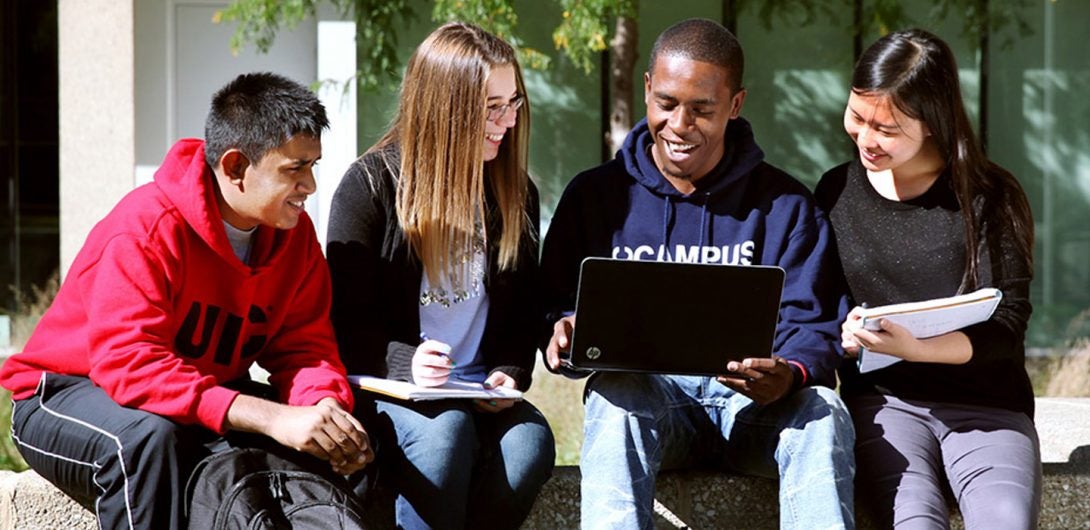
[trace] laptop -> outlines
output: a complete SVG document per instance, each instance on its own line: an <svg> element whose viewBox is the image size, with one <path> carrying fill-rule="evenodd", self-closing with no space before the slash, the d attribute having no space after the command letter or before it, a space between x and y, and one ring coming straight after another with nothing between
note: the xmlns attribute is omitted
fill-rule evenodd
<svg viewBox="0 0 1090 530"><path fill-rule="evenodd" d="M571 369L590 371L618 371L697 375L725 375L728 361L771 356L785 276L783 268L770 266L744 266L587 258L581 264L576 306L576 323L570 352L561 356L562 362Z"/></svg>

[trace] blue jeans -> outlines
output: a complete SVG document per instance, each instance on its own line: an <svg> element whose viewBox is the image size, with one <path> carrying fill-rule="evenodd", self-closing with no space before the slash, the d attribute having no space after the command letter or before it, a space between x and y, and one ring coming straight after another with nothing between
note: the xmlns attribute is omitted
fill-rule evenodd
<svg viewBox="0 0 1090 530"><path fill-rule="evenodd" d="M772 404L761 406L708 377L612 373L598 373L587 382L585 434L581 457L582 489L581 519L583 528L652 529L656 474L661 470L703 467L778 479L781 528L817 529L854 527L853 496L854 432L847 409L832 389L821 387L806 387Z"/></svg>
<svg viewBox="0 0 1090 530"><path fill-rule="evenodd" d="M396 491L395 512L398 527L408 529L437 528L478 528L517 529L529 513L540 489L551 475L555 458L555 444L551 429L543 415L527 401L518 402L512 407L496 413L479 412L469 400L447 400L415 402L369 397L374 399L377 420L363 424L370 434L379 437L380 483Z"/></svg>

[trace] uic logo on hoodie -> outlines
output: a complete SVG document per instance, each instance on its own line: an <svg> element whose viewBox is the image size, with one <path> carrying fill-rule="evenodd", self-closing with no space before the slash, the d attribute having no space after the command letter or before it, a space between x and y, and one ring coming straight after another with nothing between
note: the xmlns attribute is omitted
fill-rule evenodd
<svg viewBox="0 0 1090 530"><path fill-rule="evenodd" d="M641 245L634 248L627 246L615 246L612 251L612 257L616 259L639 260L650 260L686 263L704 263L734 265L751 265L754 252L755 244L753 240L747 240L732 245L714 246L676 245L672 256L665 245L659 245L657 249L649 245Z"/></svg>
<svg viewBox="0 0 1090 530"><path fill-rule="evenodd" d="M193 302L175 338L175 346L178 354L191 358L202 358L213 348L212 339L215 329L222 324L218 340L214 346L215 350L214 362L226 366L231 366L234 353L239 342L243 321L243 317L224 310L216 305ZM249 339L242 345L241 356L244 360L255 355L265 346L268 336L261 332L249 335ZM256 306L251 306L247 320L250 325L267 323L267 317L264 311ZM192 342L197 335L198 325L200 329L198 342ZM260 330L264 326L255 326Z"/></svg>

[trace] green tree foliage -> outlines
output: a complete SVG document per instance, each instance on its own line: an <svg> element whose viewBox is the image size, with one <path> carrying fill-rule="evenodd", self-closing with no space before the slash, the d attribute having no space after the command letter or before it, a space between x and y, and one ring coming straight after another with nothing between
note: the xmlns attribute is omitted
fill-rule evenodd
<svg viewBox="0 0 1090 530"><path fill-rule="evenodd" d="M328 1L344 14L353 13L357 26L358 55L361 59L356 79L364 89L374 89L385 83L398 83L401 65L397 53L398 21L406 22L417 18L409 0L233 0L229 7L217 14L217 21L239 22L231 44L234 51L251 41L262 53L268 50L277 32L283 27L291 28L307 17L314 16L319 2ZM1022 37L1030 30L1017 14L1034 0L1011 0L1000 2L985 0L933 0L927 13L909 13L899 0L735 0L732 16L744 10L754 10L766 28L771 28L775 19L803 25L815 23L820 15L830 18L846 9L857 9L855 24L847 30L858 39L873 27L882 35L897 29L942 20L954 13L964 13L965 24L963 34L974 47L980 42L980 36L1013 25ZM555 47L589 75L594 69L602 52L610 51L610 131L605 141L616 145L631 123L633 84L631 69L636 57L639 0L554 0L562 12L562 21L552 34ZM522 65L534 69L549 68L551 57L540 51L526 46L517 33L518 17L512 0L434 0L431 18L438 22L461 20L479 25L505 39L517 48Z"/></svg>
<svg viewBox="0 0 1090 530"><path fill-rule="evenodd" d="M612 38L614 22L617 18L624 17L636 19L638 11L637 0L557 0L562 10L562 22L553 33L553 41L557 49L563 51L570 60L589 74L597 64L598 55L608 48L608 41Z"/></svg>
<svg viewBox="0 0 1090 530"><path fill-rule="evenodd" d="M986 30L996 33L1009 27L1013 27L1021 38L1031 34L1029 24L1018 15L1033 4L1033 0L932 0L930 6L921 13L909 12L902 0L736 0L739 10L756 9L755 13L765 29L771 29L775 20L791 22L805 26L816 22L822 16L834 21L836 14L855 7L858 1L859 13L858 27L850 28L854 34L862 34L874 28L880 36L894 31L914 26L929 27L951 17L963 17L962 36L970 46L977 46ZM1008 40L1002 45L1009 45L1012 41Z"/></svg>
<svg viewBox="0 0 1090 530"><path fill-rule="evenodd" d="M232 51L236 53L247 43L252 43L261 54L267 52L281 28L293 29L301 20L315 16L319 4L328 1L343 15L352 14L356 23L358 56L362 59L356 73L356 79L364 89L373 89L400 77L400 64L398 57L397 23L415 20L416 14L408 0L233 0L228 7L217 13L214 22L238 22L237 27L231 41Z"/></svg>
<svg viewBox="0 0 1090 530"><path fill-rule="evenodd" d="M526 45L516 32L518 18L514 8L514 0L436 0L431 17L435 21L444 22L456 20L475 24L504 39L515 47L519 56L519 61L522 66L534 69L548 69L552 61L548 55Z"/></svg>
<svg viewBox="0 0 1090 530"><path fill-rule="evenodd" d="M267 53L280 29L292 29L304 19L315 16L321 2L328 2L344 16L352 15L357 27L357 50L361 61L355 77L363 89L375 89L389 82L396 83L400 78L401 65L398 56L398 24L417 20L418 16L409 0L233 0L228 7L217 13L214 23L237 22L238 26L231 40L232 51L236 53L250 42L261 53ZM435 0L431 17L436 22L459 20L477 24L510 42L518 50L520 62L529 68L544 69L550 67L550 57L538 50L525 46L515 32L517 19L512 0Z"/></svg>

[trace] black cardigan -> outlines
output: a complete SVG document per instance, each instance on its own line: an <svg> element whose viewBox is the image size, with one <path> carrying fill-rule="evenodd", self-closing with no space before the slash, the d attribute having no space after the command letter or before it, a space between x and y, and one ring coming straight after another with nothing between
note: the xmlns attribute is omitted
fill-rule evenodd
<svg viewBox="0 0 1090 530"><path fill-rule="evenodd" d="M388 167L380 153L369 153L352 163L333 196L329 221L326 252L333 283L332 319L342 359L349 374L365 374L412 382L411 361L420 337L419 304L422 264L409 247L397 219L395 201L399 153L390 150ZM529 389L536 348L535 339L542 316L538 291L538 240L539 210L537 189L531 182L526 207L530 231L521 239L516 268L500 272L498 264L498 242L502 231L501 221L490 188L486 186L488 261L485 288L490 299L487 321L480 346L481 360L489 373L499 370L514 378L521 390Z"/></svg>

